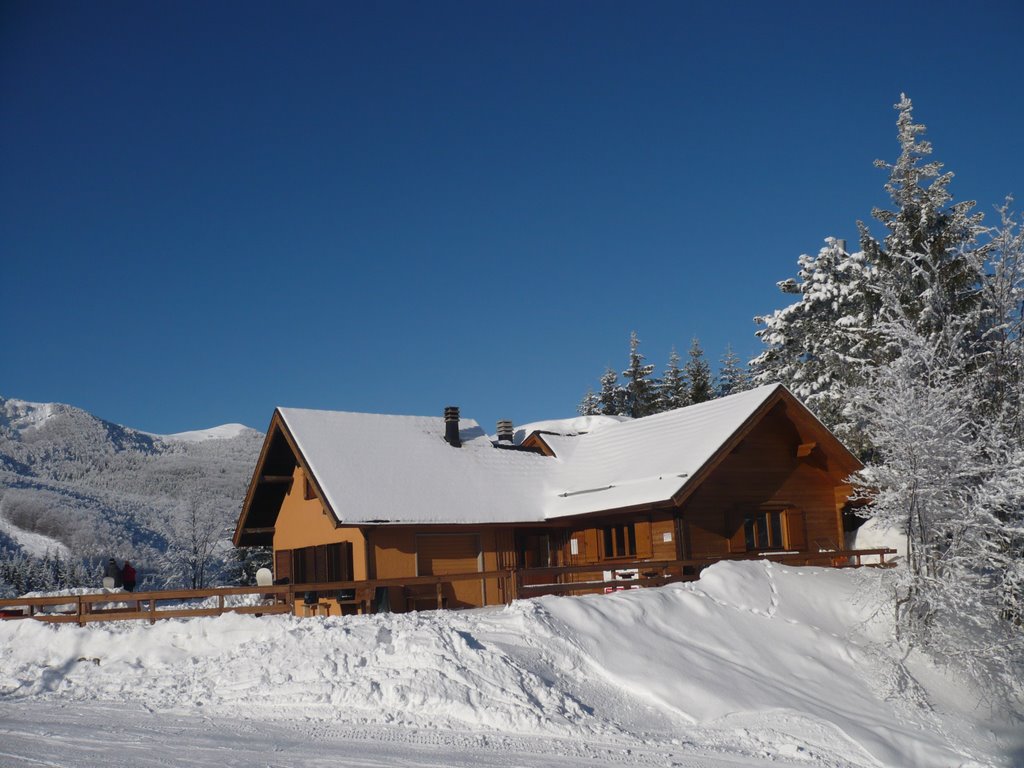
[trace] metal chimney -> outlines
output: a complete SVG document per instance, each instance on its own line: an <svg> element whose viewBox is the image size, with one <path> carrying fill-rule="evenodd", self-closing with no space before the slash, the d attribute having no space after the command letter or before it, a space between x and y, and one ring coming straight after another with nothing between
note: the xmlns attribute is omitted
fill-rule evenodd
<svg viewBox="0 0 1024 768"><path fill-rule="evenodd" d="M514 430L512 420L507 419L497 420L497 440L500 442L505 442L512 443L514 440Z"/></svg>
<svg viewBox="0 0 1024 768"><path fill-rule="evenodd" d="M836 245L839 250L845 253L847 252L846 247L847 249L847 243L845 239L836 239Z"/></svg>
<svg viewBox="0 0 1024 768"><path fill-rule="evenodd" d="M459 407L455 406L447 406L444 410L445 432L445 440L454 447L461 447L461 442L459 434L459 424L460 418Z"/></svg>

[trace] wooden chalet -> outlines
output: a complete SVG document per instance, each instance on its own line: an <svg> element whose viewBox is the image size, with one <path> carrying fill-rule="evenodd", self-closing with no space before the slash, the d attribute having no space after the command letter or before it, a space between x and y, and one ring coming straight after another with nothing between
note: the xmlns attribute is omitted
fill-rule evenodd
<svg viewBox="0 0 1024 768"><path fill-rule="evenodd" d="M276 581L295 584L410 579L448 574L483 574L480 578L460 577L437 587L437 605L469 607L504 603L510 595L496 573L519 568L528 584L542 578L545 568L562 568L578 581L644 562L705 561L770 552L815 554L843 549L845 510L851 490L844 480L862 465L783 385L772 385L669 412L621 422L600 417L556 423L513 434L506 423L495 440L451 407L443 419L281 408L275 411L233 536L236 546L272 545ZM426 596L390 580L385 588L391 611L433 606L433 585Z"/></svg>

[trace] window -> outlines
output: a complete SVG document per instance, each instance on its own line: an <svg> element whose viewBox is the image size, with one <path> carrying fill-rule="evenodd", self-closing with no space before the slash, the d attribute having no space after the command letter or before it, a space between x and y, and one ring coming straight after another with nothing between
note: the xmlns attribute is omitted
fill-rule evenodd
<svg viewBox="0 0 1024 768"><path fill-rule="evenodd" d="M754 551L775 549L802 550L806 548L806 537L804 513L796 508L774 505L770 507L763 507L756 512L748 512L742 518L742 524L730 539L730 551Z"/></svg>
<svg viewBox="0 0 1024 768"><path fill-rule="evenodd" d="M602 529L603 539L603 555L604 559L635 557L636 551L636 539L634 523L607 526Z"/></svg>
<svg viewBox="0 0 1024 768"><path fill-rule="evenodd" d="M319 583L339 581L348 581L353 579L351 556L352 545L348 542L307 547L292 550L292 575L294 583Z"/></svg>
<svg viewBox="0 0 1024 768"><path fill-rule="evenodd" d="M744 530L746 549L753 550L783 548L782 525L782 510L769 510L745 518L744 525Z"/></svg>

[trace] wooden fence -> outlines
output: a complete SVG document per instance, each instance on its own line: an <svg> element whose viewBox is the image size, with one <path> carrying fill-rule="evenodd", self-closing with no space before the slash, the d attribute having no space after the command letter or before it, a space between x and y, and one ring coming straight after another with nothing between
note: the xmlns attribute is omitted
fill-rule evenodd
<svg viewBox="0 0 1024 768"><path fill-rule="evenodd" d="M552 594L575 595L663 585L675 582L696 580L703 569L720 560L760 559L794 565L818 565L834 567L887 566L885 555L896 554L896 550L883 548L812 553L773 553L706 559L659 561L618 561L575 566L505 570L356 581L247 587L225 587L196 590L168 590L137 592L110 592L64 596L26 597L0 600L0 619L32 619L49 622L85 624L98 621L125 620L150 620L220 615L226 612L261 615L296 613L298 607L322 607L321 596L329 597L334 605L350 605L361 611L371 611L378 588L399 588L436 608L445 608L444 586L467 580L497 580L501 600L507 604L516 599ZM256 595L254 604L232 604L232 598ZM865 557L878 558L876 563L863 563Z"/></svg>

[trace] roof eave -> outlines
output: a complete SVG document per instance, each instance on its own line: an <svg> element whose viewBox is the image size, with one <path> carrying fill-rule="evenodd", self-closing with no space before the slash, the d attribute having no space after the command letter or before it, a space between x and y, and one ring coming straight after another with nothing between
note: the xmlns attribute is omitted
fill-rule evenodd
<svg viewBox="0 0 1024 768"><path fill-rule="evenodd" d="M312 485L318 498L332 518L335 528L342 524L300 448L279 408L275 408L254 472L249 484L232 541L235 546L267 545L272 543L272 526L261 526L256 533L246 534L247 529L245 525L247 521L258 490L270 447L276 434L280 433L295 457L296 462ZM273 516L275 525L277 513Z"/></svg>

